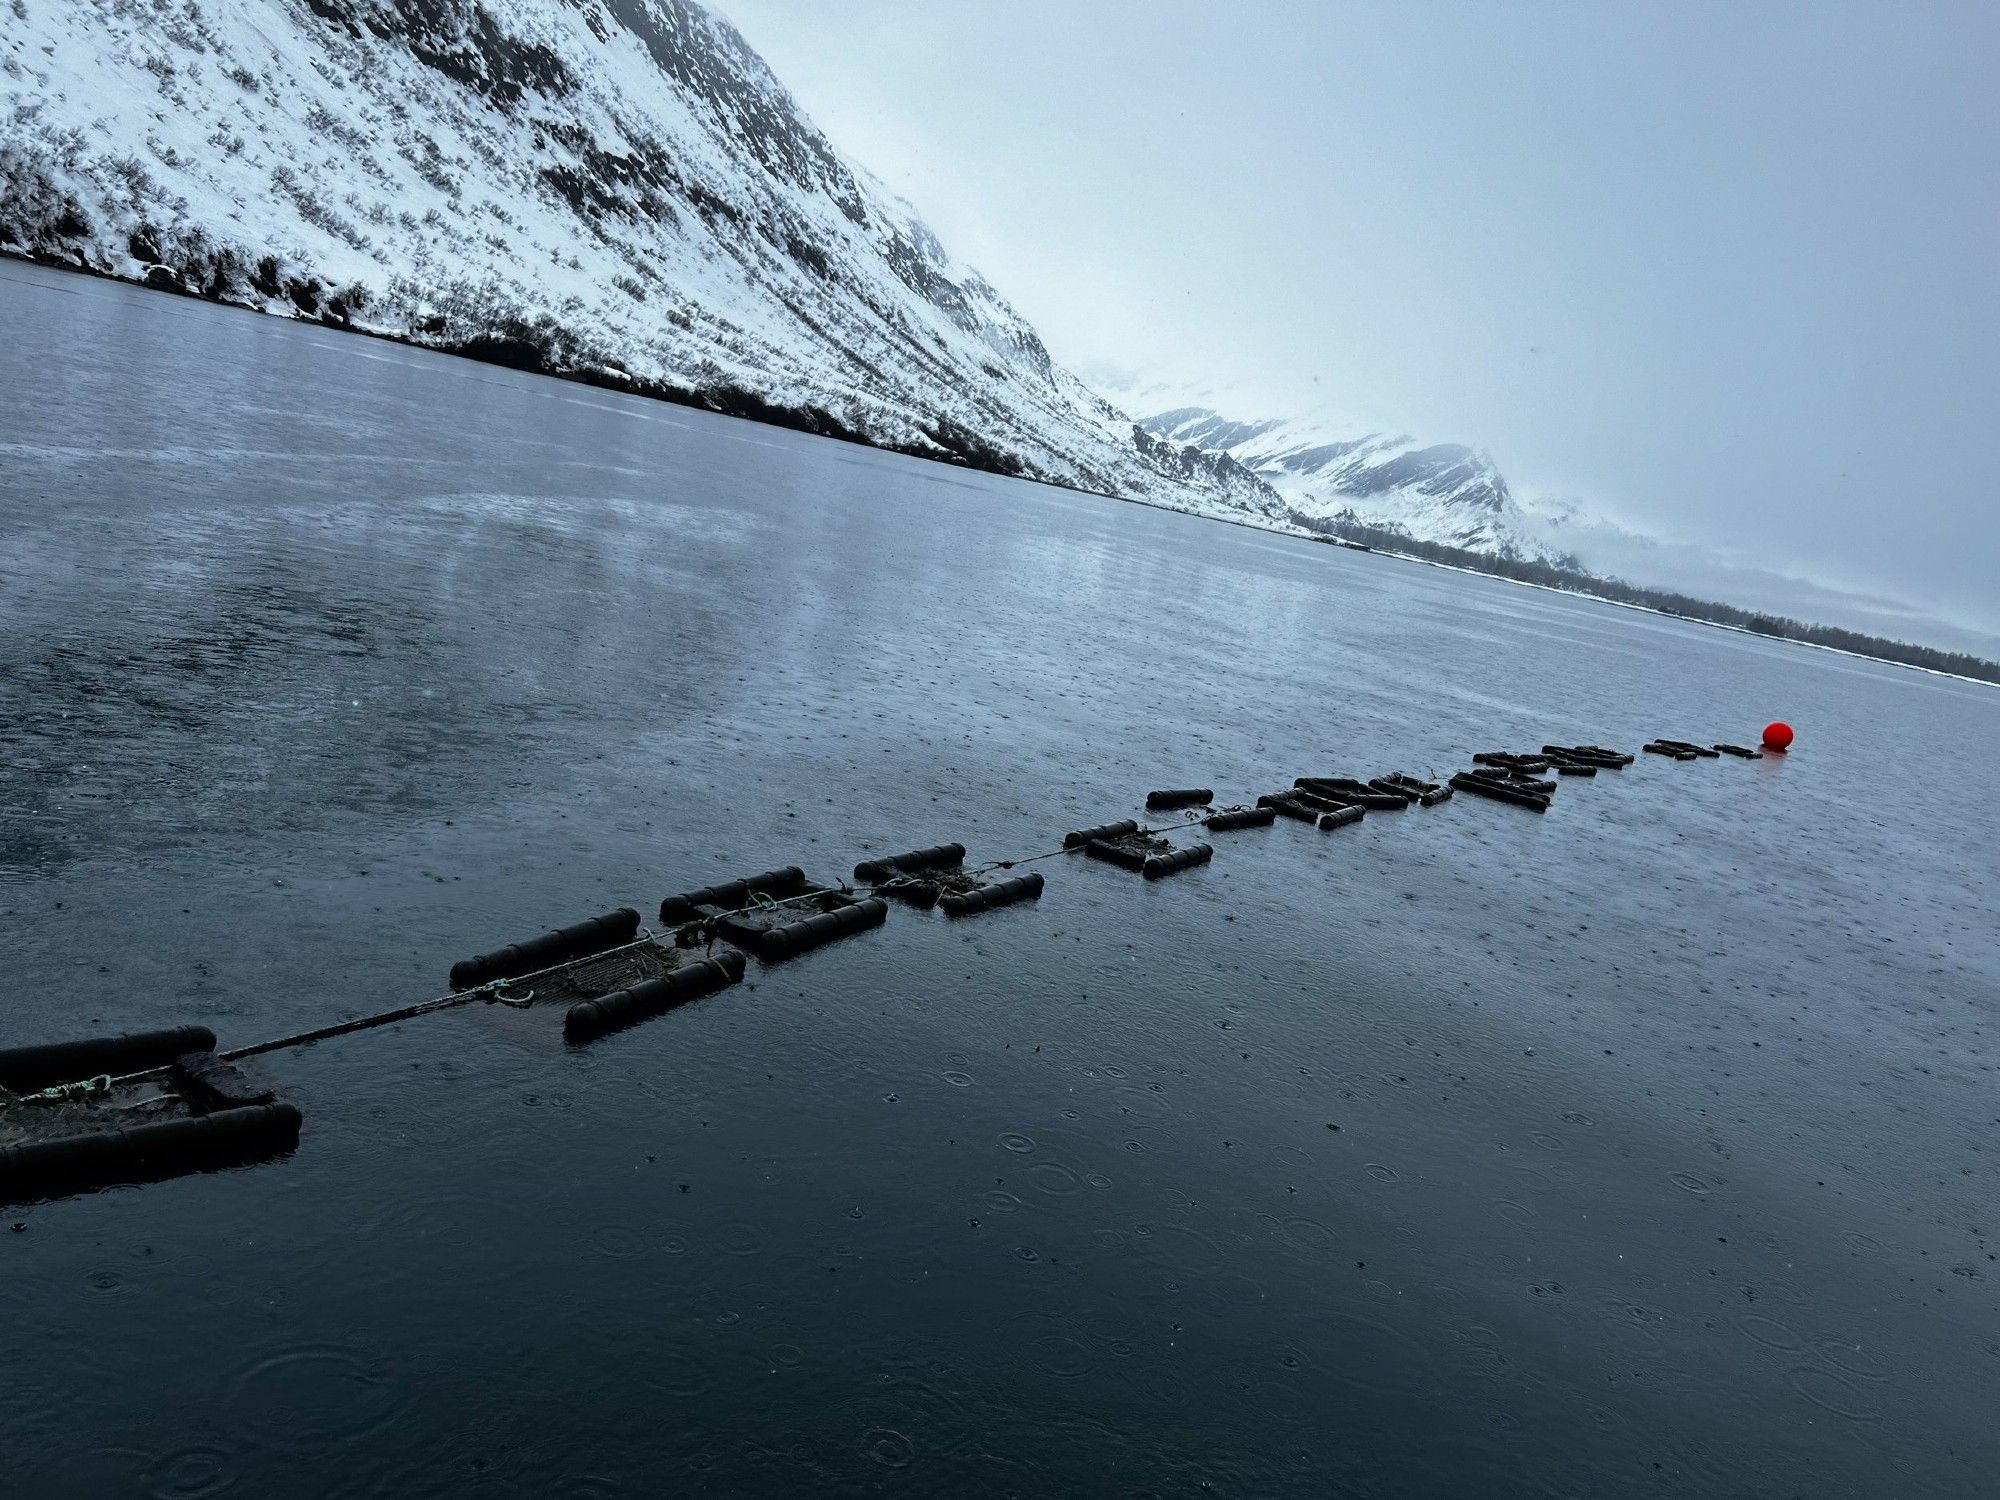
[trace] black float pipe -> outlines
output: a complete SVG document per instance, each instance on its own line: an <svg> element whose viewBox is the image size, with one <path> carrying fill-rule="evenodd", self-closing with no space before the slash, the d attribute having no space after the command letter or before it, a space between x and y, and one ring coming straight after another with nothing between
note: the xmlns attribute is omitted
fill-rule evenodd
<svg viewBox="0 0 2000 1500"><path fill-rule="evenodd" d="M1406 809L1413 798L1402 792L1384 792L1349 778L1300 777L1295 780L1295 789L1310 796L1332 804L1360 806L1372 810L1393 811Z"/></svg>
<svg viewBox="0 0 2000 1500"><path fill-rule="evenodd" d="M660 910L660 922L670 925L696 920L705 914L698 908L711 907L726 911L738 910L747 904L752 894L778 898L799 893L807 883L803 871L798 866L788 866L663 899Z"/></svg>
<svg viewBox="0 0 2000 1500"><path fill-rule="evenodd" d="M1113 839L1136 833L1140 827L1136 821L1128 819L1066 833L1063 842L1065 848L1074 848L1086 846L1095 841Z"/></svg>
<svg viewBox="0 0 2000 1500"><path fill-rule="evenodd" d="M957 917L974 915L1001 906L1039 898L1044 888L1044 877L1039 873L1032 872L1001 880L966 891L947 894L940 901L939 906L948 916Z"/></svg>
<svg viewBox="0 0 2000 1500"><path fill-rule="evenodd" d="M1141 872L1146 879L1157 879L1209 862L1213 854L1212 846L1205 844L1195 844L1164 853L1151 855L1143 861Z"/></svg>
<svg viewBox="0 0 2000 1500"><path fill-rule="evenodd" d="M860 862L854 867L853 876L855 880L872 884L886 882L899 876L923 870L954 867L962 864L966 851L962 843L950 842L932 847Z"/></svg>
<svg viewBox="0 0 2000 1500"><path fill-rule="evenodd" d="M50 1196L128 1181L150 1180L217 1166L254 1161L295 1147L303 1117L296 1107L286 1102L222 1110L205 1115L0 1149L0 1202Z"/></svg>
<svg viewBox="0 0 2000 1500"><path fill-rule="evenodd" d="M1475 768L1453 777L1452 785L1458 785L1461 777L1469 778L1489 784L1497 785L1545 797L1552 797L1558 788L1559 783L1551 780L1540 780L1521 772L1503 772L1494 770Z"/></svg>
<svg viewBox="0 0 2000 1500"><path fill-rule="evenodd" d="M31 1092L56 1084L107 1075L120 1076L165 1066L183 1054L214 1050L216 1037L207 1027L189 1026L9 1049L0 1052L0 1086L15 1092Z"/></svg>
<svg viewBox="0 0 2000 1500"><path fill-rule="evenodd" d="M1149 809L1160 810L1208 804L1213 801L1213 791L1206 788L1153 790L1146 798L1146 805Z"/></svg>
<svg viewBox="0 0 2000 1500"><path fill-rule="evenodd" d="M712 994L743 979L746 961L740 952L728 951L680 965L663 976L593 999L571 1005L565 1013L564 1028L566 1039L572 1042L587 1042L687 1002Z"/></svg>
<svg viewBox="0 0 2000 1500"><path fill-rule="evenodd" d="M1633 763L1633 756L1595 746L1582 746L1568 747L1545 744L1542 748L1544 754L1553 758L1566 759L1595 765L1602 769L1621 769Z"/></svg>
<svg viewBox="0 0 2000 1500"><path fill-rule="evenodd" d="M1504 769L1538 773L1552 769L1547 755L1527 755L1503 752L1476 753L1472 758L1476 765L1486 765Z"/></svg>
<svg viewBox="0 0 2000 1500"><path fill-rule="evenodd" d="M1331 794L1299 789L1294 789L1289 795L1308 809L1318 813L1339 811L1364 805L1346 794Z"/></svg>
<svg viewBox="0 0 2000 1500"><path fill-rule="evenodd" d="M1393 791L1415 800L1419 805L1428 808L1449 800L1453 794L1451 788L1398 773L1374 779L1370 784L1380 790Z"/></svg>
<svg viewBox="0 0 2000 1500"><path fill-rule="evenodd" d="M1546 795L1523 789L1500 779L1483 777L1468 773L1459 773L1452 778L1452 786L1478 795L1531 808L1538 812L1547 812L1550 800Z"/></svg>
<svg viewBox="0 0 2000 1500"><path fill-rule="evenodd" d="M1327 810L1323 807L1309 805L1301 793L1287 793L1267 794L1259 798L1259 806L1297 820L1316 824ZM1351 809L1358 812L1362 809Z"/></svg>
<svg viewBox="0 0 2000 1500"><path fill-rule="evenodd" d="M1204 819L1203 826L1211 831L1230 831L1271 825L1275 820L1276 810L1266 805L1253 808L1238 809L1210 814Z"/></svg>
<svg viewBox="0 0 2000 1500"><path fill-rule="evenodd" d="M627 944L636 938L640 917L634 908L622 908L453 965L450 974L450 987L456 991L540 970Z"/></svg>
<svg viewBox="0 0 2000 1500"><path fill-rule="evenodd" d="M880 925L886 920L887 903L879 898L868 898L852 904L817 913L786 925L765 929L756 940L756 954L764 963L779 962L848 935Z"/></svg>

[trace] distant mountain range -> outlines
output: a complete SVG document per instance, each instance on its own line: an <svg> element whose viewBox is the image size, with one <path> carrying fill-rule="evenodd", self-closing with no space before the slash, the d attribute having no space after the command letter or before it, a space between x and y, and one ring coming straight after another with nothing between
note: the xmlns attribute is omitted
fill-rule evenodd
<svg viewBox="0 0 2000 1500"><path fill-rule="evenodd" d="M1141 418L1142 425L1165 440L1227 455L1271 485L1295 515L1317 521L1349 521L1496 557L1574 565L1575 559L1551 547L1513 497L1504 477L1487 455L1456 444L1424 445L1406 436L1336 437L1317 424L1296 420L1237 421L1204 407L1188 405Z"/></svg>

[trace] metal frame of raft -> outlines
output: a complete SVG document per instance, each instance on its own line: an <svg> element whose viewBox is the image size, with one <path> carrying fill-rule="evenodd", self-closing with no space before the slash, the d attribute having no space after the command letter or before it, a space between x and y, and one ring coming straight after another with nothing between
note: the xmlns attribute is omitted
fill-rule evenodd
<svg viewBox="0 0 2000 1500"><path fill-rule="evenodd" d="M1459 791L1546 812L1558 786L1541 775L1584 776L1633 766L1637 757L1596 745L1547 745L1537 755L1488 751L1443 784L1397 772L1371 778L1302 776L1287 790L1258 797L1255 806L1216 807L1212 788L1160 788L1144 797L1148 810L1190 810L1187 820L1155 829L1128 818L1068 832L1056 849L964 870L965 846L954 842L858 862L852 877L877 893L866 897L812 882L794 865L666 897L659 907L660 935L645 930L637 910L627 906L455 963L448 994L218 1054L211 1030L190 1026L0 1050L0 1107L55 1103L152 1080L171 1091L130 1109L177 1101L190 1111L185 1117L0 1147L0 1203L265 1160L292 1150L300 1134L302 1112L235 1065L250 1057L376 1028L467 1003L507 999L503 987L571 973L592 962L641 949L667 971L567 1005L562 1030L571 1043L587 1043L732 986L744 978L747 952L775 964L885 923L888 895L958 918L1040 898L1046 881L1040 872L1010 873L1022 865L1078 852L1155 879L1210 863L1215 849L1206 842L1174 847L1158 835L1192 826L1218 832L1271 827L1280 814L1326 831L1360 822L1367 812L1438 806ZM1659 738L1642 749L1675 760L1763 757L1749 747ZM693 956L687 951L721 938L737 946Z"/></svg>

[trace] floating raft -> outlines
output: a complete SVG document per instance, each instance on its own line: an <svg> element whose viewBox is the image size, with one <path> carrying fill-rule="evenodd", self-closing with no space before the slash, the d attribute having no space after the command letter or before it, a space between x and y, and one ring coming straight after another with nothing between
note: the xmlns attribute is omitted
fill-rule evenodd
<svg viewBox="0 0 2000 1500"><path fill-rule="evenodd" d="M1245 808L1233 808L1210 813L1203 821L1203 826L1210 831L1232 831L1260 827L1269 827L1275 822L1276 810L1267 806Z"/></svg>
<svg viewBox="0 0 2000 1500"><path fill-rule="evenodd" d="M746 965L742 953L726 950L720 954L679 964L662 976L570 1005L564 1015L565 1038L574 1043L590 1041L733 985L743 978Z"/></svg>
<svg viewBox="0 0 2000 1500"><path fill-rule="evenodd" d="M1594 777L1600 768L1592 762L1571 760L1566 758L1551 758L1551 767L1563 776Z"/></svg>
<svg viewBox="0 0 2000 1500"><path fill-rule="evenodd" d="M1451 799L1453 795L1453 788L1439 783L1423 780L1399 772L1372 779L1370 785L1380 790L1393 792L1414 800L1423 808L1433 807Z"/></svg>
<svg viewBox="0 0 2000 1500"><path fill-rule="evenodd" d="M1265 794L1259 798L1259 805L1272 811L1274 816L1280 814L1298 821L1316 823L1321 815L1320 810L1310 806L1299 796L1293 793Z"/></svg>
<svg viewBox="0 0 2000 1500"><path fill-rule="evenodd" d="M1568 747L1545 744L1542 748L1544 754L1552 758L1593 765L1601 769L1622 769L1633 764L1635 756L1593 745Z"/></svg>
<svg viewBox="0 0 2000 1500"><path fill-rule="evenodd" d="M1295 780L1294 790L1340 807L1360 807L1368 810L1397 811L1406 809L1415 798L1405 793L1381 790L1355 778L1333 777L1300 777Z"/></svg>
<svg viewBox="0 0 2000 1500"><path fill-rule="evenodd" d="M1038 900L1044 888L1045 878L1037 871L945 894L938 903L947 916L961 917L974 915L1003 906L1029 900Z"/></svg>
<svg viewBox="0 0 2000 1500"><path fill-rule="evenodd" d="M275 1089L262 1078L215 1055L213 1034L201 1026L0 1051L0 1077L11 1091L71 1090L69 1095L17 1101L8 1118L24 1112L38 1117L36 1137L0 1149L0 1203L60 1196L124 1182L155 1181L222 1166L248 1164L294 1148L303 1118L295 1106L277 1101ZM116 1124L138 1111L164 1108L175 1116L139 1124Z"/></svg>
<svg viewBox="0 0 2000 1500"><path fill-rule="evenodd" d="M828 904L813 915L763 926L750 941L753 950L764 963L780 962L842 938L880 925L886 920L887 904L879 898L856 899L832 892L823 892ZM747 916L742 925L753 925Z"/></svg>
<svg viewBox="0 0 2000 1500"><path fill-rule="evenodd" d="M1700 758L1719 758L1719 751L1708 745L1679 740L1662 738L1652 742L1674 750L1684 752Z"/></svg>
<svg viewBox="0 0 2000 1500"><path fill-rule="evenodd" d="M1508 772L1485 768L1474 768L1459 775L1547 797L1553 797L1559 786L1559 782L1551 780L1542 780L1523 772ZM1458 777L1454 777L1453 785L1457 784Z"/></svg>
<svg viewBox="0 0 2000 1500"><path fill-rule="evenodd" d="M1713 747L1718 753L1746 759L1758 759L1763 758L1763 752L1757 749L1729 743L1718 743Z"/></svg>
<svg viewBox="0 0 2000 1500"><path fill-rule="evenodd" d="M0 1203L56 1196L127 1182L155 1181L219 1167L250 1164L294 1149L303 1120L300 1111L288 1102L245 1106L136 1126L46 1140L0 1149Z"/></svg>
<svg viewBox="0 0 2000 1500"><path fill-rule="evenodd" d="M1321 815L1357 813L1364 815L1372 803L1366 803L1349 796L1294 788L1288 793L1283 793L1315 813ZM1395 801L1398 810L1407 804L1397 797Z"/></svg>
<svg viewBox="0 0 2000 1500"><path fill-rule="evenodd" d="M1642 748L1644 752L1656 754L1682 761L1691 761L1698 758L1696 753L1690 748L1681 748L1663 741L1648 742Z"/></svg>
<svg viewBox="0 0 2000 1500"><path fill-rule="evenodd" d="M877 885L884 885L919 872L955 867L962 864L966 854L965 845L951 842L928 848L861 862L854 867L853 874L856 881Z"/></svg>
<svg viewBox="0 0 2000 1500"><path fill-rule="evenodd" d="M878 895L893 897L922 909L941 908L947 916L965 917L1028 900L1038 899L1044 887L1044 877L1037 873L985 881L960 869L965 856L965 846L954 842L856 865L854 878L871 883Z"/></svg>
<svg viewBox="0 0 2000 1500"><path fill-rule="evenodd" d="M453 965L448 979L453 990L463 990L529 974L629 943L636 938L641 917L634 908L622 908Z"/></svg>
<svg viewBox="0 0 2000 1500"><path fill-rule="evenodd" d="M1213 856L1212 845L1200 844L1177 848L1167 840L1135 826L1131 831L1108 837L1093 838L1080 846L1087 856L1140 874L1148 879L1156 879L1207 863Z"/></svg>
<svg viewBox="0 0 2000 1500"><path fill-rule="evenodd" d="M1472 758L1475 764L1502 769L1532 773L1541 773L1552 769L1552 763L1548 755L1532 755L1503 752L1485 752L1476 754Z"/></svg>
<svg viewBox="0 0 2000 1500"><path fill-rule="evenodd" d="M1066 833L1063 842L1065 848L1072 849L1086 846L1095 841L1111 840L1137 834L1140 826L1136 820L1127 819Z"/></svg>
<svg viewBox="0 0 2000 1500"><path fill-rule="evenodd" d="M1142 876L1149 880L1165 877L1209 862L1213 855L1213 847L1203 842L1173 849L1163 854L1155 854L1147 858L1141 867Z"/></svg>
<svg viewBox="0 0 2000 1500"><path fill-rule="evenodd" d="M1463 772L1454 775L1450 782L1453 787L1482 797L1528 807L1537 812L1547 812L1551 799L1547 793L1538 792L1505 778Z"/></svg>
<svg viewBox="0 0 2000 1500"><path fill-rule="evenodd" d="M1265 795L1259 798L1260 806L1298 821L1311 823L1324 832L1362 821L1366 810L1358 805L1333 803L1308 793L1293 790Z"/></svg>
<svg viewBox="0 0 2000 1500"><path fill-rule="evenodd" d="M1499 752L1491 752L1474 756L1475 766L1464 774L1498 780L1515 788L1552 796L1559 782L1538 780L1540 773L1554 772L1561 776L1593 777L1600 767L1594 762L1547 754L1537 755L1521 755Z"/></svg>
<svg viewBox="0 0 2000 1500"><path fill-rule="evenodd" d="M791 866L666 898L661 905L661 922L681 927L696 926L746 949L766 963L780 962L839 939L880 925L887 919L887 902L878 897L861 898L809 881L799 867Z"/></svg>
<svg viewBox="0 0 2000 1500"><path fill-rule="evenodd" d="M1082 846L1088 857L1136 872L1143 870L1146 862L1155 852L1155 847L1166 848L1166 841L1143 839L1136 835L1126 835L1115 838L1093 839Z"/></svg>
<svg viewBox="0 0 2000 1500"><path fill-rule="evenodd" d="M662 925L676 926L692 922L708 920L750 904L757 897L780 900L803 892L808 884L804 872L798 866L790 866L664 898L658 911Z"/></svg>

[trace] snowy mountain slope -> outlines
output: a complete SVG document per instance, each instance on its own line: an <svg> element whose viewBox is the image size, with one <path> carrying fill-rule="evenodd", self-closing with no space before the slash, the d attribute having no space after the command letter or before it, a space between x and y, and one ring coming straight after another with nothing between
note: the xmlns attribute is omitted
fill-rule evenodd
<svg viewBox="0 0 2000 1500"><path fill-rule="evenodd" d="M347 324L552 372L576 374L898 448L1174 506L1231 515L1280 516L1278 497L1229 458L1192 452L1149 435L1053 361L1038 334L979 274L951 257L914 211L837 153L733 28L690 0L0 0L0 248L278 312Z"/></svg>
<svg viewBox="0 0 2000 1500"><path fill-rule="evenodd" d="M1487 455L1456 444L1423 445L1405 436L1329 437L1326 425L1315 421L1236 421L1206 407L1182 406L1142 419L1142 425L1164 439L1229 456L1272 485L1294 512L1316 520L1347 520L1498 557L1565 564L1573 561L1513 497L1502 474Z"/></svg>

